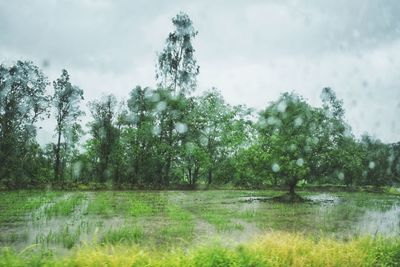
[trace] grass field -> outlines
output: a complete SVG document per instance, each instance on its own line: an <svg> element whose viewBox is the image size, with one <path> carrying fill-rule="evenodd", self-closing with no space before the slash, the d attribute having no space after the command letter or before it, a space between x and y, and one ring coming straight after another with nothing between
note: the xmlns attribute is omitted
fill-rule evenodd
<svg viewBox="0 0 400 267"><path fill-rule="evenodd" d="M304 203L288 204L273 202L269 198L283 193L275 191L253 191L228 190L224 191L116 191L82 192L27 191L1 192L0 217L0 244L2 248L0 266L39 266L43 265L78 266L231 266L377 266L400 266L400 198L394 195L367 193L328 193L302 192L302 196L312 201Z"/></svg>

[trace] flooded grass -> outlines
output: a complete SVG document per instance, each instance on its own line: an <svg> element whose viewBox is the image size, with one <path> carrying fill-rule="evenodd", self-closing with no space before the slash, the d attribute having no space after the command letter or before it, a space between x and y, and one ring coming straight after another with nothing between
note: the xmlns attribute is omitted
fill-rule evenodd
<svg viewBox="0 0 400 267"><path fill-rule="evenodd" d="M313 240L328 239L332 242L340 242L366 237L373 238L400 238L400 197L395 195L359 192L355 193L329 193L301 192L302 196L310 200L303 203L286 204L267 200L281 193L274 191L233 191L120 191L86 192L2 192L3 201L0 206L0 236L1 246L20 251L33 245L36 251L51 251L52 255L67 256L86 246L97 247L102 251L104 246L138 246L142 248L157 248L161 250L186 249L218 243L217 254L227 249L231 253L237 253L234 247L246 244L259 236L272 235L277 232L282 232L295 235L301 234ZM200 250L194 253L204 253Z"/></svg>
<svg viewBox="0 0 400 267"><path fill-rule="evenodd" d="M66 198L59 201L54 204L55 205L47 206L44 210L44 215L48 218L49 218L57 216L68 216L72 214L77 206L78 206L86 196L82 193L77 193L70 195L66 195Z"/></svg>
<svg viewBox="0 0 400 267"><path fill-rule="evenodd" d="M138 227L123 227L121 228L109 230L102 235L101 243L112 244L126 244L130 245L139 243L139 241L143 239L144 235L143 229Z"/></svg>

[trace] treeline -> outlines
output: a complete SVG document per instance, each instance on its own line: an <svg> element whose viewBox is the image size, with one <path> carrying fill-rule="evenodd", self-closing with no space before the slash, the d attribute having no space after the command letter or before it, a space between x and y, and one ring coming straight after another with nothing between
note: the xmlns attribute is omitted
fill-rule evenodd
<svg viewBox="0 0 400 267"><path fill-rule="evenodd" d="M82 144L81 139L85 133L80 120L86 114L80 109L85 91L72 84L68 71L63 70L61 76L52 83L53 95L47 95L48 80L41 70L31 62L19 61L10 66L0 65L0 188L22 188L49 185L68 187L78 184L98 184L124 188L166 188L176 186L188 186L193 187L197 184L229 184L248 187L262 187L268 185L286 185L293 194L296 185L300 183L322 183L352 185L393 185L400 181L400 143L386 144L366 135L359 140L355 139L345 121L342 101L337 99L333 89L325 88L321 92L322 107L312 107L302 97L292 93L285 93L277 100L272 102L260 113L241 105L237 106L228 105L218 90L212 89L197 97L192 94L197 87L198 66L194 56L192 41L197 34L189 17L183 12L172 19L175 30L169 34L163 51L158 54L156 71L157 89L138 86L130 92L127 101L121 101L111 94L88 104L92 119L87 125L89 139ZM36 125L38 120L51 119L56 121L55 142L42 147L36 141Z"/></svg>

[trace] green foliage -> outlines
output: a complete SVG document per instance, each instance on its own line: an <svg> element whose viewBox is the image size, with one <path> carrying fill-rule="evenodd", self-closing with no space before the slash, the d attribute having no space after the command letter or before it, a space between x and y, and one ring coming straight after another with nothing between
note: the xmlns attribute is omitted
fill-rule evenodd
<svg viewBox="0 0 400 267"><path fill-rule="evenodd" d="M292 94L284 93L278 101L272 103L265 111L261 113L261 120L259 124L260 137L264 153L269 154L271 159L270 164L272 170L278 178L284 180L284 184L288 185L292 194L298 181L310 178L310 166L317 151L320 140L315 134L319 132L321 125L319 119L320 111L310 106L299 96Z"/></svg>
<svg viewBox="0 0 400 267"><path fill-rule="evenodd" d="M73 150L79 140L79 135L81 131L81 128L77 121L79 117L84 114L80 109L79 105L81 100L83 100L83 90L71 84L68 72L63 70L60 78L53 82L54 92L52 100L53 107L55 111L57 143L54 146L55 159L54 166L55 181L63 181L64 169L65 163L73 152Z"/></svg>
<svg viewBox="0 0 400 267"><path fill-rule="evenodd" d="M159 82L159 87L163 88L167 88L172 91L175 95L183 95L194 90L197 84L196 78L199 73L199 67L194 57L195 50L192 45L192 39L197 35L197 31L194 28L191 20L187 14L181 12L175 16L172 20L174 27L174 31L170 33L166 41L165 48L158 56L158 62L156 76Z"/></svg>
<svg viewBox="0 0 400 267"><path fill-rule="evenodd" d="M322 107L313 107L301 96L291 93L284 93L257 115L253 110L242 105L234 106L228 104L219 91L214 88L195 96L191 95L197 87L198 65L194 55L193 39L198 35L189 16L180 12L172 19L173 31L169 33L162 51L158 54L156 72L157 88L136 86L130 93L127 101L118 101L115 96L109 95L89 103L92 120L88 122L89 137L81 147L79 137L84 133L78 118L84 114L79 107L83 96L83 90L72 84L67 71L63 69L60 77L53 82L54 93L52 97L46 95L47 77L31 62L18 61L12 66L0 65L0 163L0 189L30 187L44 187L50 184L57 187L102 188L188 188L222 186L230 185L251 188L261 188L267 186L288 186L291 194L300 180L304 185L315 184L394 186L400 184L400 143L387 144L366 135L359 141L352 135L350 126L346 123L343 103L331 88L323 88L321 95ZM56 121L56 143L41 147L36 141L36 122L49 114L49 103L53 109L53 116Z"/></svg>
<svg viewBox="0 0 400 267"><path fill-rule="evenodd" d="M49 97L46 93L47 79L40 69L31 62L27 62L17 61L14 65L10 66L0 65L0 170L0 182L9 187L25 187L30 184L34 184L33 180L39 178L36 176L31 176L36 174L38 170L30 169L26 169L26 167L34 167L30 164L34 163L37 154L33 152L37 146L35 141L36 133L35 123L40 119L42 119L47 110L49 102Z"/></svg>
<svg viewBox="0 0 400 267"><path fill-rule="evenodd" d="M100 182L105 182L111 179L116 178L115 174L117 174L119 165L116 156L118 149L120 131L117 125L117 101L114 95L108 95L100 101L94 101L89 103L90 110L92 115L95 120L90 124L91 134L93 135L93 139L88 142L89 148L95 156L92 160L94 166L96 177L100 178Z"/></svg>

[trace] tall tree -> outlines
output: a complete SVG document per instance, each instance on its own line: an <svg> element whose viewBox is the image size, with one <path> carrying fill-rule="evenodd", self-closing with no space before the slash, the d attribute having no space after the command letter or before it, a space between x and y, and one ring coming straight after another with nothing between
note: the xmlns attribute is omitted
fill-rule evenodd
<svg viewBox="0 0 400 267"><path fill-rule="evenodd" d="M137 86L131 92L127 104L128 109L122 118L126 127L123 130L122 137L126 151L128 163L128 182L140 185L154 183L155 173L154 169L157 164L154 159L155 153L155 148L158 144L156 142L156 138L153 134L153 130L155 125L155 117L154 110L156 105L159 100L159 95L148 87L144 88Z"/></svg>
<svg viewBox="0 0 400 267"><path fill-rule="evenodd" d="M318 126L314 130L314 137L318 139L318 143L313 153L310 175L317 179L324 177L331 180L333 176L340 177L344 174L345 159L353 144L349 141L354 139L351 135L351 129L344 119L345 112L343 106L343 101L337 98L335 93L331 88L327 87L321 91L322 108L319 113L315 113L315 119ZM343 157L337 158L337 157L340 153Z"/></svg>
<svg viewBox="0 0 400 267"><path fill-rule="evenodd" d="M13 65L9 67L0 64L0 163L0 176L2 180L10 186L22 186L22 180L27 174L21 165L27 158L29 151L29 144L35 143L36 130L35 123L45 115L47 111L49 102L49 97L46 93L46 87L48 84L47 78L38 67L31 62L24 61L18 61Z"/></svg>
<svg viewBox="0 0 400 267"><path fill-rule="evenodd" d="M89 140L89 148L95 156L94 162L97 172L97 176L100 180L100 182L105 182L111 178L117 178L114 176L115 166L114 154L117 150L120 132L117 125L118 112L117 109L117 100L114 95L109 95L98 101L93 101L89 103L90 111L94 120L94 121L90 123L90 131L94 139Z"/></svg>
<svg viewBox="0 0 400 267"><path fill-rule="evenodd" d="M71 84L69 73L63 69L60 78L53 82L54 92L52 103L55 111L56 125L55 131L57 136L57 142L54 147L55 157L54 169L55 179L57 181L63 180L62 155L62 144L64 147L64 152L68 151L68 146L73 145L78 141L73 139L77 134L77 130L79 129L78 122L78 117L84 114L80 109L80 101L83 100L83 90L78 87ZM61 142L63 138L64 143Z"/></svg>
<svg viewBox="0 0 400 267"><path fill-rule="evenodd" d="M158 56L158 62L156 72L156 77L159 87L166 88L172 91L174 95L179 94L184 94L189 93L195 90L197 83L197 76L199 73L199 67L195 58L194 55L195 50L192 45L192 41L198 33L194 28L191 20L187 14L181 12L172 19L172 22L175 28L173 32L171 32L166 40L165 46L162 52Z"/></svg>
<svg viewBox="0 0 400 267"><path fill-rule="evenodd" d="M182 123L177 119L183 116L178 114L181 110L182 105L187 94L193 92L197 85L197 76L199 73L199 67L194 56L195 49L193 48L192 41L198 33L194 28L191 20L187 14L181 12L175 16L172 20L174 31L169 34L166 40L164 49L158 56L156 71L156 77L159 89L158 92L162 99L161 105L166 104L157 114L158 120L157 125L160 130L159 137L162 144L160 152L159 176L163 184L168 184L170 180L170 174L176 155L178 140L180 138L179 133L174 129Z"/></svg>

